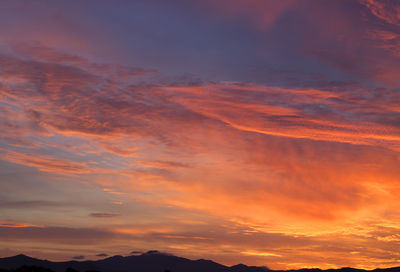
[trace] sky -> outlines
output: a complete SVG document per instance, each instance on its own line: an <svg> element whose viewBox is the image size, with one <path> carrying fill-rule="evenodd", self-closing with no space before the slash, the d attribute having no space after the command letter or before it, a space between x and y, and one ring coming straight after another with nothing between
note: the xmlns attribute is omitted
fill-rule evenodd
<svg viewBox="0 0 400 272"><path fill-rule="evenodd" d="M98 259L118 254L125 256L154 249L193 259L210 259L228 265L241 263L267 266L273 269L289 269L305 267L335 268L347 266L365 268L400 266L400 18L400 2L393 0L136 0L86 0L2 0L0 4L0 258L23 253L34 257L59 261L74 259Z"/></svg>

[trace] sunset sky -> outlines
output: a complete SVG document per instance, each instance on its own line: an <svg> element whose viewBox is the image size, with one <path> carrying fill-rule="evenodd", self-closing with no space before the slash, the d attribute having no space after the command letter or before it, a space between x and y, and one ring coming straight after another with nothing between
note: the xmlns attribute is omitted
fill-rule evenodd
<svg viewBox="0 0 400 272"><path fill-rule="evenodd" d="M1 0L0 5L0 258L23 253L34 257L60 261L83 255L87 259L157 250L193 259L206 258L225 264L265 265L275 270L308 267L333 268L347 266L367 268L400 266L400 0L86 0Z"/></svg>

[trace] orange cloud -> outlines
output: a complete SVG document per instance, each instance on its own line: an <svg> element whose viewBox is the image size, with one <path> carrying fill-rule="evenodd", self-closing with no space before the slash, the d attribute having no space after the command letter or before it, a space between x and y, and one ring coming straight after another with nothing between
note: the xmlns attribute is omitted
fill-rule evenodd
<svg viewBox="0 0 400 272"><path fill-rule="evenodd" d="M76 174L80 173L80 174L89 172L89 167L84 163L80 163L67 160L63 160L53 157L46 156L38 157L34 156L36 155L31 155L14 152L7 152L1 156L2 158L11 162L22 164L27 166L34 167L42 171L48 172L52 172L68 174Z"/></svg>
<svg viewBox="0 0 400 272"><path fill-rule="evenodd" d="M398 128L386 126L377 123L373 124L367 118L363 121L353 122L350 117L358 111L364 111L369 114L378 115L385 112L397 114L397 108L390 109L390 104L386 105L372 104L368 101L352 101L349 93L338 94L330 91L306 90L291 90L272 88L265 86L247 86L223 85L219 86L199 87L203 90L209 88L215 92L204 92L204 97L183 96L172 98L191 110L203 115L223 122L239 130L270 135L298 138L371 145L375 145L379 142L388 141L390 147L398 148L396 143L400 140L398 136ZM263 96L267 104L240 102L244 95L253 96ZM343 116L346 111L350 115L347 121ZM281 106L275 106L274 104L285 103ZM359 105L364 106L360 110ZM376 129L371 129L372 125Z"/></svg>
<svg viewBox="0 0 400 272"><path fill-rule="evenodd" d="M5 222L0 222L0 227L17 228L34 227L39 227L39 228L42 226L35 225L24 223Z"/></svg>
<svg viewBox="0 0 400 272"><path fill-rule="evenodd" d="M1 159L12 163L24 165L52 174L65 174L75 181L82 177L105 195L111 213L97 213L87 216L92 210L76 215L85 218L83 229L50 227L38 228L36 224L20 226L25 234L12 225L2 224L0 233L10 244L25 239L37 242L42 238L48 242L83 245L79 238L88 235L84 241L95 245L99 237L105 236L104 244L113 242L122 250L133 241L144 247L153 246L183 254L202 254L231 264L238 259L259 264L270 262L274 268L287 268L317 264L323 267L354 265L359 267L390 266L396 263L389 247L396 245L400 203L397 199L399 171L399 96L397 91L388 89L376 90L343 87L332 90L313 88L278 88L266 85L234 82L204 83L194 86L164 82L135 84L115 79L114 66L97 66L69 56L47 51L30 60L8 56L2 56L0 109L4 114L0 126L5 132L1 137ZM136 216L115 216L140 213L128 209L140 204L146 207L135 224ZM104 220L104 230L97 229L92 233L89 225L95 225ZM152 209L161 209L159 213L152 215ZM56 238L59 233L66 233L64 238ZM78 237L71 242L67 238L74 235Z"/></svg>
<svg viewBox="0 0 400 272"><path fill-rule="evenodd" d="M186 185L171 186L172 190L188 192L202 188L205 194L210 184L200 182L201 178L216 180L204 174L205 172L216 173L220 178L215 195L222 204L215 208L223 211L236 200L236 193L233 197L227 196L224 180L238 180L227 187L236 192L251 175L249 195L240 196L248 206L257 210L274 207L272 214L282 210L295 214L298 206L309 216L331 218L336 212L325 212L333 207L351 207L350 202L359 199L358 194L363 195L379 174L370 170L361 184L354 182L346 183L348 174L341 175L335 172L337 165L328 161L325 165L316 158L318 151L309 158L304 154L294 152L298 141L308 140L382 147L397 150L399 140L397 127L387 122L398 114L396 93L386 93L393 103L383 103L373 97L366 99L354 98L354 91L337 92L312 89L287 89L258 85L228 83L207 85L196 87L149 87L145 90L132 86L125 87L131 94L122 93L115 87L104 90L109 85L102 76L89 73L84 67L62 66L52 63L37 62L43 74L44 83L30 95L29 100L24 98L24 89L13 88L14 80L3 92L5 96L11 97L16 105L24 105L25 111L17 109L22 118L33 118L38 126L59 135L96 139L102 139L101 145L118 157L124 157L134 149L137 157L146 156L144 152L132 147L124 149L118 141L121 136L142 138L150 137L181 154L191 149L195 158L174 162L142 159L134 161L127 159L120 160L126 167L134 165L136 169L120 172L133 174L137 179L146 176L148 182L162 181L168 185L170 181L183 179L189 175L200 177ZM46 156L37 158L16 152L9 152L3 157L10 161L34 167L44 171L79 173L92 173L98 169L89 167L87 163L66 161ZM34 89L38 87L32 76L33 63L7 57L8 61L5 72L8 76L16 74L26 82L31 82ZM252 137L260 150L270 150L273 143L278 146L262 155L247 142L246 137ZM246 159L223 165L223 174L219 175L218 163L227 162L234 153L236 157ZM347 170L351 173L355 172L356 163L349 161L344 156L340 159L348 162ZM308 164L315 164L315 170L310 172L309 167L298 162L302 156L308 160ZM321 149L324 143L304 143L310 150ZM257 174L239 173L248 167L255 167ZM149 156L163 156L164 150L148 151ZM378 165L374 159L358 162L362 165ZM229 144L223 142L228 139L236 144L238 150L234 152ZM274 138L265 138L261 135L295 139L278 141ZM190 204L208 210L214 205ZM247 159L243 150L251 149L254 153ZM259 206L264 198L270 199L272 204ZM316 183L319 178L329 180L329 185ZM207 161L217 163L215 167L203 167ZM388 156L388 168L395 164ZM209 154L204 158L195 156L205 152ZM290 175L291 167L296 167L295 173ZM299 176L299 183L293 181L295 175ZM278 162L267 157L280 157ZM198 166L194 169L186 169L193 164ZM264 181L259 181L260 177L270 177ZM91 149L94 154L104 151ZM285 153L278 148L285 145ZM365 115L365 120L359 120L360 115ZM191 203L197 203L195 194ZM257 217L260 212L254 212L253 217ZM200 121L205 127L197 127ZM350 194L338 194L341 190ZM174 200L175 204L186 205ZM313 206L309 205L310 201L315 202ZM225 158L221 154L230 154ZM280 179L280 184L273 182ZM368 158L374 156L372 151ZM270 144L263 143L268 140Z"/></svg>

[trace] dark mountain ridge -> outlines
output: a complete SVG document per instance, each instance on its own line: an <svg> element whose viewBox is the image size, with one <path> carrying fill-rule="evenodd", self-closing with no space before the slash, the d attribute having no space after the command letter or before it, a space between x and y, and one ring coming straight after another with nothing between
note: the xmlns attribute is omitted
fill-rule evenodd
<svg viewBox="0 0 400 272"><path fill-rule="evenodd" d="M87 271L114 272L162 272L166 271L175 272L261 272L272 271L266 267L248 266L241 264L228 267L210 260L199 259L201 260L192 260L168 254L161 253L157 251L150 251L143 254L124 257L118 255L95 261L78 261L56 262L45 260L36 259L22 254L16 256L4 258L0 258L0 269L11 270L15 270L23 266L49 269L55 272L65 272L68 268L70 272L71 269L83 272ZM351 268L346 268L322 270L317 268L313 269L289 270L285 272L319 272L323 271L328 272L363 272L367 271L382 272L400 272L400 267L394 267L394 268L367 270ZM26 271L33 271L31 268Z"/></svg>
<svg viewBox="0 0 400 272"><path fill-rule="evenodd" d="M168 254L161 253L157 251L150 251L143 254L124 257L118 255L100 260L94 261L78 261L54 262L32 258L23 254L6 258L0 258L0 269L16 269L22 266L31 266L47 268L57 272L64 272L69 268L82 272L87 271L114 272L163 272L166 270L173 272L261 272L270 271L265 267L253 267L242 265L228 267L209 260L199 259L201 260L192 260Z"/></svg>

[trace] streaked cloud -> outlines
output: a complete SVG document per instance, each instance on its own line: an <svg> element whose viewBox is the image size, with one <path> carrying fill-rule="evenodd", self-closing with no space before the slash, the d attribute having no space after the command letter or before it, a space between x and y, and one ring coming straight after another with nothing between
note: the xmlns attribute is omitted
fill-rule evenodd
<svg viewBox="0 0 400 272"><path fill-rule="evenodd" d="M109 255L105 253L101 253L96 255L98 257L105 257L109 256Z"/></svg>
<svg viewBox="0 0 400 272"><path fill-rule="evenodd" d="M116 214L104 213L94 213L90 214L90 216L98 218L109 218L116 217L120 216L120 214Z"/></svg>
<svg viewBox="0 0 400 272"><path fill-rule="evenodd" d="M399 27L398 4L393 1L367 0L210 1L200 0L192 2L151 0L147 2L113 3L41 2L19 5L14 2L3 2L4 10L14 10L0 15L0 207L0 237L4 245L0 250L1 256L23 249L35 256L63 260L80 255L101 257L130 252L134 254L153 249L193 258L208 258L228 264L244 263L267 266L274 269L318 266L322 268L349 266L368 268L398 266L399 218L400 111L398 41Z"/></svg>

